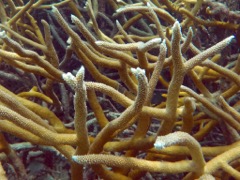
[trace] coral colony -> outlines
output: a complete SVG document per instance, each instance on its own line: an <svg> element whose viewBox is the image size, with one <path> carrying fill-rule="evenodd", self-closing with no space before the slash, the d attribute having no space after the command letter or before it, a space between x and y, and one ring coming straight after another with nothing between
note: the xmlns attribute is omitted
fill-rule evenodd
<svg viewBox="0 0 240 180"><path fill-rule="evenodd" d="M209 0L158 0L129 1L117 0L89 0L83 1L67 0L57 1L34 0L26 1L0 0L0 140L0 179L14 178L19 179L35 179L50 176L54 179L64 179L63 174L67 171L65 179L135 179L146 178L159 179L163 178L188 179L240 179L240 93L240 61L239 46L240 16L233 5ZM43 170L33 171L32 161L37 163ZM51 165L46 156L57 158L60 163L53 159ZM57 165L58 171L53 168Z"/></svg>

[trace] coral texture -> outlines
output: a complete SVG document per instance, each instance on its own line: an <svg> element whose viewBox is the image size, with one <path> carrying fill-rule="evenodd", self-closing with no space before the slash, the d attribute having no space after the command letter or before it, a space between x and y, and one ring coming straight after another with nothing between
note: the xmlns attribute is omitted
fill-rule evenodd
<svg viewBox="0 0 240 180"><path fill-rule="evenodd" d="M54 1L36 0L24 1L0 0L0 144L0 179L8 179L70 179L133 179L148 178L157 179L174 177L176 179L240 179L240 135L240 98L239 94L240 84L240 56L239 52L240 40L240 13L220 2L205 0L148 0L138 1L92 0L80 1L70 0Z"/></svg>

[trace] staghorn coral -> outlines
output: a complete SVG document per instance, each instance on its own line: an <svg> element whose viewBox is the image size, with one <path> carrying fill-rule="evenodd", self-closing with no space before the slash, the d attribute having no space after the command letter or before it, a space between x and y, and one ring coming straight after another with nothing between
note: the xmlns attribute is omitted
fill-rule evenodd
<svg viewBox="0 0 240 180"><path fill-rule="evenodd" d="M0 0L1 29L0 36L1 41L0 58L1 62L0 111L0 130L5 136L1 135L0 147L2 164L10 162L17 172L14 177L25 178L31 167L21 161L32 157L28 142L36 149L46 154L52 146L50 152L62 155L70 165L71 179L93 179L99 177L105 179L138 179L147 175L162 177L166 174L178 174L177 178L190 179L222 178L222 177L239 179L239 133L240 129L239 106L239 91L240 83L239 72L240 56L237 52L234 34L240 25L214 19L210 21L204 18L209 14L201 14L205 7L206 1L135 1L131 2L109 0L105 1L87 0L85 4L70 0L47 2L41 0L25 3L21 1ZM215 40L218 35L203 39L200 33L202 29L206 33L210 34L220 28L225 33L223 38ZM22 156L19 150L13 151L20 143L22 151L27 151L27 157ZM28 176L33 179L42 175L39 173ZM4 171L0 173L4 177L12 174ZM221 140L210 138L217 133ZM9 134L17 137L11 141ZM22 87L24 81L28 82Z"/></svg>

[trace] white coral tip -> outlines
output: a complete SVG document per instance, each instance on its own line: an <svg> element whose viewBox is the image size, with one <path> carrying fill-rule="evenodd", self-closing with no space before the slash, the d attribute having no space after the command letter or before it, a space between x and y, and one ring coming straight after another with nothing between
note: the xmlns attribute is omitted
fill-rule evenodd
<svg viewBox="0 0 240 180"><path fill-rule="evenodd" d="M69 37L66 42L68 43L66 44L71 44L72 43L72 39L73 38Z"/></svg>
<svg viewBox="0 0 240 180"><path fill-rule="evenodd" d="M57 10L58 9L54 6L51 6L52 10L52 12L56 12Z"/></svg>
<svg viewBox="0 0 240 180"><path fill-rule="evenodd" d="M75 79L75 77L69 72L67 73L62 74L62 77L65 82L72 81L76 80Z"/></svg>
<svg viewBox="0 0 240 180"><path fill-rule="evenodd" d="M158 141L158 140L154 143L154 147L158 150L162 150L161 149L165 148L165 143L161 142L163 141Z"/></svg>
<svg viewBox="0 0 240 180"><path fill-rule="evenodd" d="M99 46L103 45L104 41L95 41L95 44Z"/></svg>
<svg viewBox="0 0 240 180"><path fill-rule="evenodd" d="M76 77L84 76L85 73L85 69L82 65L81 67L78 71L76 75Z"/></svg>
<svg viewBox="0 0 240 180"><path fill-rule="evenodd" d="M72 160L75 162L78 162L78 156L74 156L76 155L72 156Z"/></svg>
<svg viewBox="0 0 240 180"><path fill-rule="evenodd" d="M73 24L74 22L75 21L79 19L75 16L76 15L71 14L71 20Z"/></svg>
<svg viewBox="0 0 240 180"><path fill-rule="evenodd" d="M136 76L140 74L144 74L145 76L145 70L138 67L136 68L131 68L131 72L135 75L136 75Z"/></svg>
<svg viewBox="0 0 240 180"><path fill-rule="evenodd" d="M5 38L6 37L6 33L3 29L3 31L0 31L0 38Z"/></svg>

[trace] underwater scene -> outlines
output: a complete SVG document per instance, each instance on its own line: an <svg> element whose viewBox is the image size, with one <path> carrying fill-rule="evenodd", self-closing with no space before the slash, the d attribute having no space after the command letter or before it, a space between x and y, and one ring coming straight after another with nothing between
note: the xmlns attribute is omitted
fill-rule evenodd
<svg viewBox="0 0 240 180"><path fill-rule="evenodd" d="M195 180L229 180L240 179L240 0L33 0L0 0L0 180L95 180L99 179L110 180Z"/></svg>

